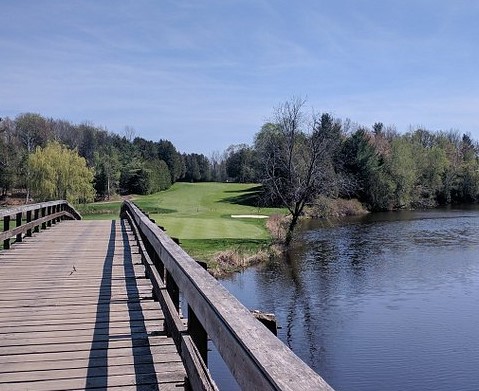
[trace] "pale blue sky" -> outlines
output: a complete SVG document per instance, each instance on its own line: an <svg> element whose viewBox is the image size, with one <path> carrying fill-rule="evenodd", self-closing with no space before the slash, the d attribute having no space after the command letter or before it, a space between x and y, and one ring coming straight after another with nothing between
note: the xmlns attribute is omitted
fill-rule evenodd
<svg viewBox="0 0 479 391"><path fill-rule="evenodd" d="M133 127L138 135L151 140L170 139L181 152L209 153L223 150L231 144L252 143L254 135L271 115L274 107L293 96L308 97L307 107L369 126L378 121L395 126L400 133L419 125L434 130L458 129L479 138L479 1L473 0L205 0L0 0L0 116L14 117L21 112L36 112L48 117L66 119L75 123L87 121L121 134L126 125Z"/></svg>

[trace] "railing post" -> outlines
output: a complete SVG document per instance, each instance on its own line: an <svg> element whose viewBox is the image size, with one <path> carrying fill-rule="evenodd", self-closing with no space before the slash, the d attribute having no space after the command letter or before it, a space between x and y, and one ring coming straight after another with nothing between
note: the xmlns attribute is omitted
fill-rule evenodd
<svg viewBox="0 0 479 391"><path fill-rule="evenodd" d="M30 210L29 209L26 213L26 222L29 223L32 221L32 211ZM26 233L27 238L32 236L32 229L28 229Z"/></svg>
<svg viewBox="0 0 479 391"><path fill-rule="evenodd" d="M197 348L206 366L208 365L208 336L206 331L198 319L196 315L188 304L188 321L187 326L188 328L188 332ZM207 270L207 262L196 261L203 269Z"/></svg>
<svg viewBox="0 0 479 391"><path fill-rule="evenodd" d="M41 213L42 217L45 217L46 215L46 207L42 207L41 209ZM43 222L41 227L42 229L46 229L47 227L47 223L45 222Z"/></svg>
<svg viewBox="0 0 479 391"><path fill-rule="evenodd" d="M179 290L178 286L172 277L170 273L166 270L165 273L165 282L166 288L171 299L177 311L179 311Z"/></svg>
<svg viewBox="0 0 479 391"><path fill-rule="evenodd" d="M59 205L59 212L64 212L66 209L66 204L62 203L64 204ZM58 218L58 222L62 222L60 221L64 220L64 215L63 215L59 217Z"/></svg>
<svg viewBox="0 0 479 391"><path fill-rule="evenodd" d="M160 275L164 282L165 280L165 270L163 262L162 262L157 253L153 248L152 255L150 255L150 258L155 266ZM149 244L150 248L152 248L151 244L150 246Z"/></svg>
<svg viewBox="0 0 479 391"><path fill-rule="evenodd" d="M56 213L58 209L58 205L53 205L52 208L52 214L55 214ZM52 220L52 224L55 225L57 222L57 218L53 218Z"/></svg>
<svg viewBox="0 0 479 391"><path fill-rule="evenodd" d="M4 231L9 231L10 227L10 216L4 216L4 222L3 220L4 227ZM4 244L3 245L4 249L10 249L10 239L8 238L4 240Z"/></svg>
<svg viewBox="0 0 479 391"><path fill-rule="evenodd" d="M48 206L47 209L47 215L50 217L52 213L52 206ZM50 218L47 222L47 227L51 227L52 225L52 221Z"/></svg>
<svg viewBox="0 0 479 391"><path fill-rule="evenodd" d="M50 208L50 216L54 214L56 211L56 205L52 205ZM55 225L56 223L56 219L52 218L51 218L50 222L50 226Z"/></svg>
<svg viewBox="0 0 479 391"><path fill-rule="evenodd" d="M188 321L187 325L188 329L188 333L191 337L199 352L202 359L206 366L208 366L208 337L207 333L193 311L188 304Z"/></svg>
<svg viewBox="0 0 479 391"><path fill-rule="evenodd" d="M64 204L58 204L56 210L58 212L62 212L64 209ZM60 216L56 218L56 222L60 222L62 221L62 217Z"/></svg>
<svg viewBox="0 0 479 391"><path fill-rule="evenodd" d="M39 210L38 208L34 210L34 219L35 221L39 219L39 215L40 209ZM37 233L40 231L40 225L36 225L34 228L34 232Z"/></svg>
<svg viewBox="0 0 479 391"><path fill-rule="evenodd" d="M23 213L21 212L20 212L16 214L16 227L20 227L22 224L22 217ZM22 234L20 233L16 235L16 242L22 242Z"/></svg>

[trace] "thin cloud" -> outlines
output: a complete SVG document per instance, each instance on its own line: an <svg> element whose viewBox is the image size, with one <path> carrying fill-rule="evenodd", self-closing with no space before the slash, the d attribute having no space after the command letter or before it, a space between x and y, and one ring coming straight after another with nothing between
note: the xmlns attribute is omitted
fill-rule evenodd
<svg viewBox="0 0 479 391"><path fill-rule="evenodd" d="M478 101L479 80L476 76L479 59L477 51L479 4L468 1L406 1L392 4L373 1L342 0L333 2L307 0L296 3L281 0L187 1L71 1L45 0L41 2L7 0L2 3L3 20L0 26L0 116L14 116L21 112L32 111L77 122L86 120L120 133L127 123L134 127L140 136L151 139L170 138L180 150L205 153L226 148L231 143L250 143L275 106L292 96L308 96L308 105L369 126L376 121L397 125L398 130L406 131L410 124L420 123L435 129L457 128L472 132L473 137L479 138L479 124L475 114Z"/></svg>

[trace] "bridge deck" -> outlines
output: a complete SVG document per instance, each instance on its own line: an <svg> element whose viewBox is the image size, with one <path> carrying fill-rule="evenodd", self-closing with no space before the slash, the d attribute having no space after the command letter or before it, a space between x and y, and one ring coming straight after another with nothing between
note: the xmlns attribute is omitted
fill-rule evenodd
<svg viewBox="0 0 479 391"><path fill-rule="evenodd" d="M163 315L158 304L151 299L151 284L144 277L144 270L128 227L121 221L65 221L16 245L10 250L0 252L0 390L78 390L83 389L180 390L185 388L185 371L172 339L165 335Z"/></svg>

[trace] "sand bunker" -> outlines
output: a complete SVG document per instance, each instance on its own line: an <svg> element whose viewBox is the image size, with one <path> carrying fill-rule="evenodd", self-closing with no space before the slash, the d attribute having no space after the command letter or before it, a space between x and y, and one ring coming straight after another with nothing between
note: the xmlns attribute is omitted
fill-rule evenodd
<svg viewBox="0 0 479 391"><path fill-rule="evenodd" d="M251 218L262 219L266 219L270 216L264 215L231 215L232 218Z"/></svg>

